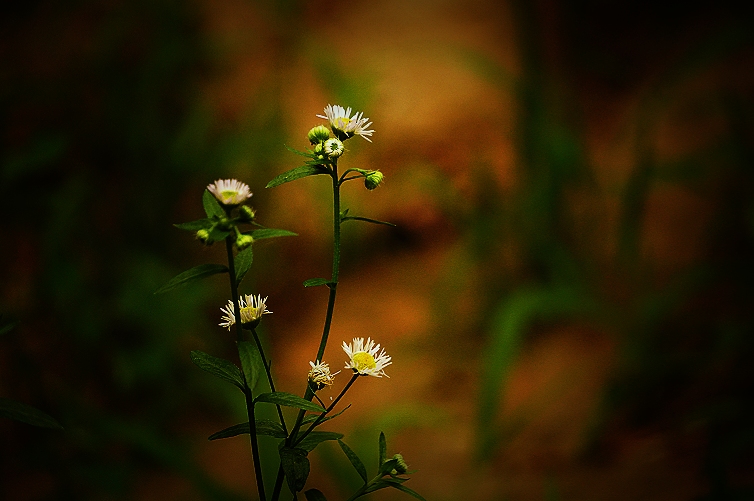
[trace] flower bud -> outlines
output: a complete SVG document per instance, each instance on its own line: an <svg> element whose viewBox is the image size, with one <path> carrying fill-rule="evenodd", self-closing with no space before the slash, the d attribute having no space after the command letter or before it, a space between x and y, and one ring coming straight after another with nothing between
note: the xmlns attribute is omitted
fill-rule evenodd
<svg viewBox="0 0 754 501"><path fill-rule="evenodd" d="M336 158L342 155L344 151L344 147L342 141L336 138L332 138L324 142L323 148L324 152L331 158Z"/></svg>
<svg viewBox="0 0 754 501"><path fill-rule="evenodd" d="M408 470L408 466L401 454L395 454L393 457L397 463L394 469L398 474L405 474Z"/></svg>
<svg viewBox="0 0 754 501"><path fill-rule="evenodd" d="M254 220L255 216L255 210L249 206L243 205L239 209L239 213L242 221L246 222L250 222Z"/></svg>
<svg viewBox="0 0 754 501"><path fill-rule="evenodd" d="M211 245L213 242L210 237L210 232L205 229L201 229L196 232L196 238L201 242L206 245Z"/></svg>
<svg viewBox="0 0 754 501"><path fill-rule="evenodd" d="M254 243L254 238L250 235L239 234L236 239L236 246L240 252L241 251L247 248Z"/></svg>
<svg viewBox="0 0 754 501"><path fill-rule="evenodd" d="M374 171L371 171L365 175L365 186L369 191L376 189L382 182L385 176L378 170Z"/></svg>
<svg viewBox="0 0 754 501"><path fill-rule="evenodd" d="M308 138L311 144L317 144L327 140L330 136L330 132L325 126L319 125L312 128L308 133Z"/></svg>

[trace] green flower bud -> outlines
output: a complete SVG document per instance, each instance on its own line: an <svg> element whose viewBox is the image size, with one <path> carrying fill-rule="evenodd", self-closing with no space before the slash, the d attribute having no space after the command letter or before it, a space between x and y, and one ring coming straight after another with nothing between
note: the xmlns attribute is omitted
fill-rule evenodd
<svg viewBox="0 0 754 501"><path fill-rule="evenodd" d="M330 136L330 132L325 126L319 125L312 128L308 133L308 138L311 144L317 144L327 140Z"/></svg>
<svg viewBox="0 0 754 501"><path fill-rule="evenodd" d="M408 470L408 466L403 457L401 454L396 454L392 457L397 461L397 464L394 470L398 474L405 474Z"/></svg>
<svg viewBox="0 0 754 501"><path fill-rule="evenodd" d="M332 138L324 142L323 147L324 153L328 155L331 158L336 158L342 155L344 151L344 147L342 141L336 138Z"/></svg>
<svg viewBox="0 0 754 501"><path fill-rule="evenodd" d="M245 222L250 222L254 220L255 216L255 210L249 206L243 205L239 208L239 212L241 219Z"/></svg>
<svg viewBox="0 0 754 501"><path fill-rule="evenodd" d="M240 252L241 251L247 248L254 243L254 238L250 235L239 234L236 239L236 246Z"/></svg>
<svg viewBox="0 0 754 501"><path fill-rule="evenodd" d="M205 229L201 229L196 232L196 237L198 240L206 245L210 245L214 242L210 239L210 232Z"/></svg>
<svg viewBox="0 0 754 501"><path fill-rule="evenodd" d="M376 189L382 182L385 176L378 170L372 171L366 174L364 183L366 188L370 191Z"/></svg>

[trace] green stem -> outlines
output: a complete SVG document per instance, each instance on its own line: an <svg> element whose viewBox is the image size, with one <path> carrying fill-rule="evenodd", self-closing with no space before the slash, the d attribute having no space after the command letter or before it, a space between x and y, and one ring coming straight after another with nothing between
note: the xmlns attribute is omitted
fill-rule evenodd
<svg viewBox="0 0 754 501"><path fill-rule="evenodd" d="M262 361L265 368L268 380L269 385L272 392L276 392L274 382L271 373L270 365L267 360L262 346L256 331L252 326L251 331L254 339L258 349L261 356ZM281 408L280 404L275 404L276 406L280 422L281 425L286 434L288 433L284 417Z"/></svg>
<svg viewBox="0 0 754 501"><path fill-rule="evenodd" d="M369 488L383 477L383 475L379 473L367 483L363 485L350 497L345 501L352 501L365 494L366 494Z"/></svg>
<svg viewBox="0 0 754 501"><path fill-rule="evenodd" d="M293 444L294 447L313 431L313 429L321 423L329 412L331 412L333 409L358 378L359 374L355 372L354 374L348 383L332 403L327 408L310 426L301 436L297 438Z"/></svg>
<svg viewBox="0 0 754 501"><path fill-rule="evenodd" d="M244 392L246 400L247 412L249 418L250 434L250 438L253 462L260 501L266 501L257 440L253 396L251 390L248 385L244 374ZM236 276L233 252L233 242L229 235L226 239L226 247L228 258L229 277L230 281L232 299L234 306L233 314L236 328L237 342L243 341L243 336L241 324L241 312L237 288Z"/></svg>

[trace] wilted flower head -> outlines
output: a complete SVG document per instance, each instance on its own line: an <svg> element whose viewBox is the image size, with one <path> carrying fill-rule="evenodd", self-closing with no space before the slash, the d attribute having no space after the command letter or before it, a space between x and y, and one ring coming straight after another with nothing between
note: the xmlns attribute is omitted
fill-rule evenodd
<svg viewBox="0 0 754 501"><path fill-rule="evenodd" d="M326 386L331 386L334 382L334 376L341 372L339 371L332 375L328 364L317 361L316 364L310 361L311 369L308 374L308 380L310 384L315 391L319 391Z"/></svg>
<svg viewBox="0 0 754 501"><path fill-rule="evenodd" d="M368 136L372 135L374 131L366 129L372 124L368 118L364 118L362 112L358 112L351 116L351 108L344 109L342 106L328 104L324 111L325 115L317 115L317 117L325 119L329 121L334 133L339 139L344 140L356 135L358 135L371 142Z"/></svg>
<svg viewBox="0 0 754 501"><path fill-rule="evenodd" d="M235 179L217 180L213 183L207 186L207 190L211 192L220 203L226 206L236 206L244 202L252 196L249 186Z"/></svg>
<svg viewBox="0 0 754 501"><path fill-rule="evenodd" d="M272 313L266 309L266 304L267 296L263 300L260 295L247 295L239 298L241 314L241 325L246 326L253 327L257 325L261 319L262 315ZM235 316L234 314L235 308L232 300L229 299L227 308L220 308L225 315L221 317L223 321L219 325L222 327L226 327L229 331L235 323Z"/></svg>
<svg viewBox="0 0 754 501"><path fill-rule="evenodd" d="M363 338L354 338L351 344L347 344L343 341L343 349L350 359L347 363L345 367L352 370L360 375L369 375L377 377L387 376L383 369L387 366L391 364L391 357L386 354L384 350L380 350L380 345L375 343L369 337L365 343Z"/></svg>

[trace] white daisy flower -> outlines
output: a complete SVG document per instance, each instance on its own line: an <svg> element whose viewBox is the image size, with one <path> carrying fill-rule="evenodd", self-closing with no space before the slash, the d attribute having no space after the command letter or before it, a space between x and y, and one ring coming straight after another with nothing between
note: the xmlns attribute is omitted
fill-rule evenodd
<svg viewBox="0 0 754 501"><path fill-rule="evenodd" d="M211 192L220 203L226 206L236 206L244 202L252 196L249 186L235 179L227 179L225 180L217 180L213 183L207 186L207 190Z"/></svg>
<svg viewBox="0 0 754 501"><path fill-rule="evenodd" d="M328 104L324 111L325 115L317 115L317 117L328 120L333 130L333 133L342 140L348 139L356 134L371 142L368 136L372 136L374 130L367 130L372 124L368 118L364 118L362 112L358 112L351 116L351 108L344 109L342 106Z"/></svg>
<svg viewBox="0 0 754 501"><path fill-rule="evenodd" d="M263 314L273 313L266 309L266 304L267 296L263 300L260 295L255 296L251 295L247 295L239 298L241 313L241 325L253 327L259 323ZM223 321L218 325L225 327L230 330L231 326L235 324L234 305L232 300L229 300L227 308L220 308L225 315L221 317Z"/></svg>
<svg viewBox="0 0 754 501"><path fill-rule="evenodd" d="M387 376L383 369L387 366L391 364L391 357L386 354L384 349L380 350L380 345L375 343L369 337L365 343L363 338L354 338L352 344L347 344L343 341L343 349L350 359L345 368L350 369L361 375L369 375L377 377Z"/></svg>
<svg viewBox="0 0 754 501"><path fill-rule="evenodd" d="M315 391L319 391L326 386L331 386L334 382L334 376L341 372L339 371L332 375L328 364L317 361L316 363L309 361L311 368L308 374L308 381Z"/></svg>

